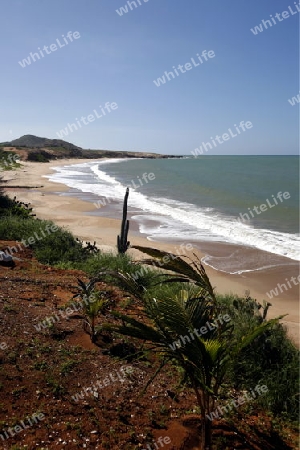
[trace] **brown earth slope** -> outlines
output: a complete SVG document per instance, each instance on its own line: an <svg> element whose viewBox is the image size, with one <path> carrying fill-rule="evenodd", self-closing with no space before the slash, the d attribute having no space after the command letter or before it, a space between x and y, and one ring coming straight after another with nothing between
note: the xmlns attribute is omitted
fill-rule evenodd
<svg viewBox="0 0 300 450"><path fill-rule="evenodd" d="M30 249L14 255L19 258L14 269L0 266L0 448L6 450L29 449L101 449L124 450L139 449L190 450L197 449L199 420L195 397L189 389L177 388L178 377L174 368L170 367L153 382L145 394L141 395L142 388L154 372L158 361L148 352L139 360L132 358L133 344L138 351L141 345L137 342L127 342L105 333L96 345L91 343L89 336L83 331L81 311L68 316L61 308L68 302L75 302L71 299L76 292L77 277L86 279L85 275L77 271L55 269L40 264L33 258ZM295 439L295 432L286 429L285 438L279 437L275 426L265 414L258 411L249 415L240 409L228 420L213 421L213 436L215 449L274 450L285 450L297 448L290 443ZM139 306L125 297L116 289L100 283L98 287L106 292L110 300L110 308L100 320L115 321L109 312L113 309L138 313ZM47 317L54 317L52 325L38 331L39 324ZM0 251L17 243L0 241ZM28 422L34 414L42 414L39 420ZM18 426L17 432L10 432L8 428ZM83 392L80 398L72 398ZM128 365L133 369L129 374Z"/></svg>

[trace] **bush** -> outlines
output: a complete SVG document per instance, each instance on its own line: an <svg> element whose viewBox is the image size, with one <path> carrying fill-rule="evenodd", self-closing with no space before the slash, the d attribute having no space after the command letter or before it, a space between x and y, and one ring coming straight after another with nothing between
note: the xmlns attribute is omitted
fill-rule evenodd
<svg viewBox="0 0 300 450"><path fill-rule="evenodd" d="M112 253L101 253L97 255L88 259L82 264L81 269L91 276L95 276L100 272L105 270L109 270L113 271L118 269L124 272L131 272L133 268L132 259L127 255L116 255Z"/></svg>
<svg viewBox="0 0 300 450"><path fill-rule="evenodd" d="M13 170L20 167L20 165L17 161L16 163L15 157L18 155L14 152L10 151L5 151L0 148L0 170L5 170L3 171L9 170Z"/></svg>
<svg viewBox="0 0 300 450"><path fill-rule="evenodd" d="M271 330L267 330L240 353L238 359L233 361L228 380L236 389L250 389L261 383L268 387L268 392L257 398L257 403L277 415L285 414L291 420L297 419L299 411L298 403L299 399L299 351L288 338L285 327L278 322ZM234 333L237 339L241 339L244 334L256 324L262 323L263 319L262 306L250 297L242 298L235 296L219 296L218 301L230 316L234 327Z"/></svg>
<svg viewBox="0 0 300 450"><path fill-rule="evenodd" d="M53 265L62 262L77 262L86 260L90 254L88 250L68 231L62 228L55 226L54 222L30 218L20 218L11 216L1 218L0 227L0 239L7 240L12 240L23 241L27 247L32 248L35 256L41 263ZM34 243L28 244L28 238L34 238ZM56 227L57 231L52 232L50 227Z"/></svg>
<svg viewBox="0 0 300 450"><path fill-rule="evenodd" d="M52 159L50 154L42 150L38 152L29 152L27 158L28 161L33 162L49 162L51 158Z"/></svg>
<svg viewBox="0 0 300 450"><path fill-rule="evenodd" d="M59 264L60 268L68 269L72 268L84 271L89 277L94 277L103 272L107 272L102 278L107 282L121 288L129 288L128 284L116 273L122 273L129 282L132 287L138 288L150 297L158 297L162 295L172 294L179 288L174 285L160 285L157 276L160 272L156 269L145 266L133 261L131 257L127 254L100 253L92 256L81 262Z"/></svg>
<svg viewBox="0 0 300 450"><path fill-rule="evenodd" d="M35 216L36 215L32 214L32 209L29 204L26 204L22 202L16 201L15 197L12 201L8 196L3 194L3 193L0 187L0 217L6 216L16 216L22 218L27 218Z"/></svg>

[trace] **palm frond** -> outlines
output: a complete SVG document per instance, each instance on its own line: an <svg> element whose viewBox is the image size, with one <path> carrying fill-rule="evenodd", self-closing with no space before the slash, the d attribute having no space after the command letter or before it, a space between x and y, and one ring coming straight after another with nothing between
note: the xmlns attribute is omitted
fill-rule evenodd
<svg viewBox="0 0 300 450"><path fill-rule="evenodd" d="M188 280L192 281L205 290L215 299L214 291L206 274L204 267L198 257L194 255L197 260L197 264L194 262L190 265L179 256L171 253L160 250L142 246L134 246L131 248L134 248L153 257L158 259L160 261L150 260L146 260L142 262L146 264L154 265L162 269L172 271L186 277L188 282Z"/></svg>
<svg viewBox="0 0 300 450"><path fill-rule="evenodd" d="M118 333L137 338L157 344L161 344L162 339L162 335L158 331L152 327L145 324L131 317L122 314L118 312L114 311L113 314L116 318L117 317L122 320L126 324L130 325L124 325L106 326L106 329L109 329Z"/></svg>

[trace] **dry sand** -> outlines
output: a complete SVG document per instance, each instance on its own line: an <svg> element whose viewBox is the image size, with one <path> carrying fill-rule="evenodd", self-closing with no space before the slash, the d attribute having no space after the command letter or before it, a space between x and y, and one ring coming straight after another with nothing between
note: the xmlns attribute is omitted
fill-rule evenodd
<svg viewBox="0 0 300 450"><path fill-rule="evenodd" d="M101 217L89 214L95 212L95 206L90 202L81 200L72 195L63 195L71 191L68 187L62 184L51 182L42 176L52 173L52 167L63 165L77 164L88 161L85 160L72 159L47 163L34 163L24 162L22 168L15 171L4 172L4 177L7 181L7 186L40 186L44 187L31 189L13 188L6 190L11 197L16 196L18 200L30 203L39 218L52 220L59 225L67 227L73 234L85 241L95 241L104 250L116 250L116 237L120 229L120 220L109 217L110 212L109 205L102 209L108 217ZM250 291L251 296L260 301L269 300L265 293L275 288L278 283L286 283L285 279L290 280L292 276L297 277L299 273L299 265L295 262L289 266L278 266L274 268L259 271L233 275L219 272L207 266L206 269L212 284L218 293L235 293L243 296L246 291ZM270 318L285 314L289 314L282 322L287 325L290 337L299 346L299 285L292 287L270 300L272 306L269 310L268 317ZM179 253L180 244L172 243L150 242L136 230L130 230L130 242L135 245L145 245ZM196 251L200 258L205 255L205 248L209 247L210 243L205 243L201 248L204 253ZM223 254L222 249L219 245L219 255Z"/></svg>

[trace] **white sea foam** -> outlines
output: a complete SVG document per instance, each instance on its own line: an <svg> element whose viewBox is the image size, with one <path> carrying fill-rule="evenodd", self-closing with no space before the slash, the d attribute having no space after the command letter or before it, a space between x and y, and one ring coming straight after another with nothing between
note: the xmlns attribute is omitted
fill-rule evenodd
<svg viewBox="0 0 300 450"><path fill-rule="evenodd" d="M134 215L133 219L137 221L141 232L146 234L151 239L172 239L188 241L201 241L205 240L238 244L252 247L299 261L300 257L300 240L298 235L274 231L272 230L255 228L246 223L239 222L236 217L226 216L211 208L200 208L196 205L163 198L158 198L144 195L137 189L132 188L130 194L130 209L142 211ZM75 188L83 192L89 192L98 196L107 197L122 202L126 186L105 172L105 164L116 163L125 160L115 159L107 161L91 162L69 166L62 166L54 168L57 173L47 176L51 181L65 184L70 187Z"/></svg>

